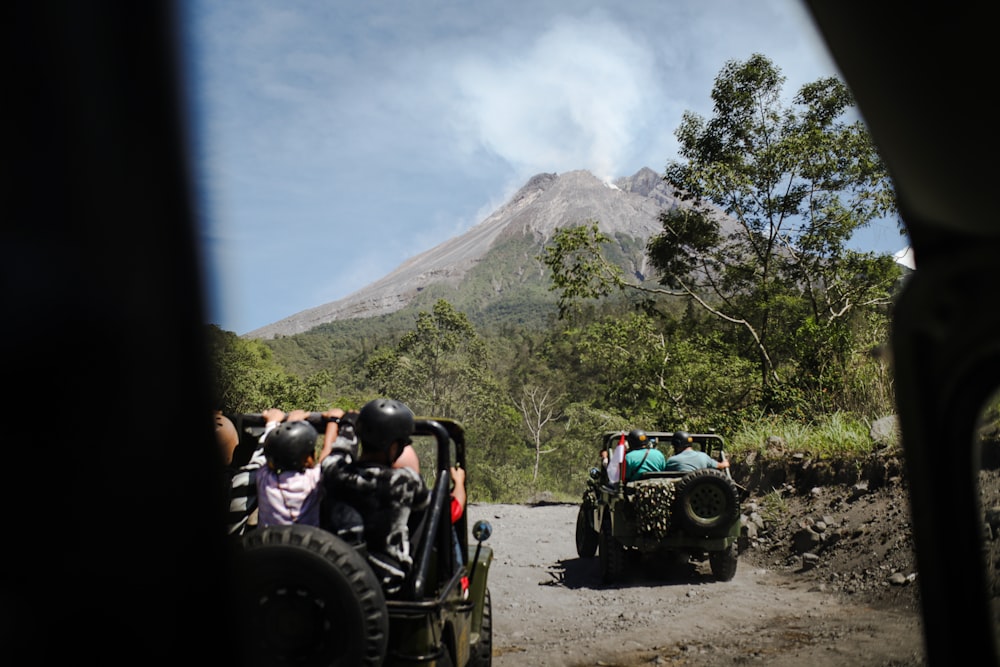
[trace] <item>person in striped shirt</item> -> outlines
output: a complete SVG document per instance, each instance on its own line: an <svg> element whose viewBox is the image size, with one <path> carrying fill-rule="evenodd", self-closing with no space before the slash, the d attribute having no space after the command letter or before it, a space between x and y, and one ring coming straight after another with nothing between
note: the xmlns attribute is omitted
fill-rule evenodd
<svg viewBox="0 0 1000 667"><path fill-rule="evenodd" d="M237 455L239 448L248 446L245 444L241 445L239 435L232 421L220 411L215 412L215 431L222 455L224 467L225 483L228 494L227 517L227 532L231 535L241 535L256 526L257 502L256 473L266 462L262 445L258 443L247 461L240 463L241 457Z"/></svg>

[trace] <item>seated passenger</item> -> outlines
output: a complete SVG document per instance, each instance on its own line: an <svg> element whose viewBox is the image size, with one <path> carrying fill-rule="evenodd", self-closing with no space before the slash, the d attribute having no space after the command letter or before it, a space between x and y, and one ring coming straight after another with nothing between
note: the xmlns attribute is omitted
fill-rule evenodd
<svg viewBox="0 0 1000 667"><path fill-rule="evenodd" d="M652 442L644 431L638 429L634 429L627 434L628 451L625 456L626 472L625 481L633 481L648 472L656 472L665 470L666 460L662 452L652 446Z"/></svg>
<svg viewBox="0 0 1000 667"><path fill-rule="evenodd" d="M360 441L359 455L355 461L349 451L335 449L328 458L329 463L324 469L324 483L327 491L328 509L325 521L329 530L356 546L364 546L369 562L387 594L398 593L412 566L411 544L408 525L411 512L427 508L431 494L422 477L410 466L393 467L406 447L410 445L415 421L412 411L403 403L389 399L374 399L361 408L355 427ZM459 508L464 509L464 474L453 469L452 474Z"/></svg>
<svg viewBox="0 0 1000 667"><path fill-rule="evenodd" d="M671 441L675 453L666 460L666 470L687 472L705 468L713 468L724 469L729 467L729 460L717 461L704 452L693 449L691 445L692 440L689 434L679 430L673 434Z"/></svg>
<svg viewBox="0 0 1000 667"><path fill-rule="evenodd" d="M261 440L267 464L259 469L256 476L259 526L302 524L320 526L320 511L323 495L321 462L326 458L330 449L326 445L317 457L317 430L306 420L308 413L299 409L286 415L280 410L272 408L261 413L268 422Z"/></svg>
<svg viewBox="0 0 1000 667"><path fill-rule="evenodd" d="M599 473L601 481L606 484L609 482L608 468L610 461L610 457L608 449L606 447L601 449L599 453L598 464L596 467Z"/></svg>
<svg viewBox="0 0 1000 667"><path fill-rule="evenodd" d="M256 475L260 468L266 464L262 446L255 448L248 458L241 450L248 446L240 443L240 438L233 422L220 411L215 411L215 430L218 442L222 451L227 499L227 530L230 535L241 535L256 526L257 500Z"/></svg>
<svg viewBox="0 0 1000 667"><path fill-rule="evenodd" d="M357 421L358 411L354 410L345 412L337 407L323 413L323 417L336 417L328 421L324 437L324 447L350 449L351 457L358 458L358 440L354 425ZM412 445L407 445L392 466L397 467L409 467L419 473L420 471L419 457Z"/></svg>

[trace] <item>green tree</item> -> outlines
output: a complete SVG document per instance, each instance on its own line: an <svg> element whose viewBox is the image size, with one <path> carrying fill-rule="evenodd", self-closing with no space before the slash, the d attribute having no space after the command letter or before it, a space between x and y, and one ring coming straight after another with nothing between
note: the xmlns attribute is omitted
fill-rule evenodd
<svg viewBox="0 0 1000 667"><path fill-rule="evenodd" d="M860 332L875 316L884 319L901 271L890 256L851 251L845 244L857 230L897 211L889 177L863 124L845 120L854 106L846 85L832 77L802 86L791 107L783 107L780 96L784 78L769 60L756 54L745 62L729 61L718 76L712 94L716 114L708 121L688 111L676 133L683 159L668 164L665 177L688 204L660 215L663 232L650 239L646 251L662 287L631 283L602 252L610 240L593 222L557 232L540 257L552 272L552 289L559 291L559 317L568 317L583 299L603 297L618 289L685 297L719 320L719 332L731 337L740 354L755 360L761 399L773 409L795 401L798 390L816 393L843 383Z"/></svg>
<svg viewBox="0 0 1000 667"><path fill-rule="evenodd" d="M487 347L463 313L459 312L446 300L437 300L431 312L418 312L415 328L403 334L396 346L369 355L365 368L370 383L378 393L405 401L417 415L456 419L466 427L470 475L484 473L484 461L521 460L512 454L519 446L517 411L505 398L506 393L490 368ZM479 474L477 493L489 499L502 489L490 486L488 475ZM516 470L510 470L511 479L517 475Z"/></svg>
<svg viewBox="0 0 1000 667"><path fill-rule="evenodd" d="M229 414L256 413L269 407L276 407L287 411L292 409L323 410L324 404L320 397L322 388L329 382L329 375L321 371L304 380L286 372L274 361L271 349L258 340L243 340L232 332L223 330L215 325L208 325L207 334L210 358L213 365L214 388L217 406Z"/></svg>
<svg viewBox="0 0 1000 667"><path fill-rule="evenodd" d="M780 380L780 363L791 360L798 377L824 378L833 366L842 369L852 346L852 321L864 311L888 307L900 270L891 257L852 251L845 245L857 230L897 211L889 175L861 121L847 122L854 102L845 84L833 76L802 86L789 108L780 101L784 77L768 59L756 53L745 62L729 61L716 79L712 94L715 115L708 121L688 111L676 133L684 160L668 163L665 178L696 203L695 209L678 209L660 214L663 232L649 241L648 256L659 272L661 283L696 300L709 312L740 327L756 349L761 385ZM736 222L736 232L722 232L718 208Z"/></svg>
<svg viewBox="0 0 1000 667"><path fill-rule="evenodd" d="M585 224L563 228L556 228L552 238L543 249L539 259L549 269L551 282L550 290L558 292L557 308L560 319L570 318L580 313L582 302L588 299L595 299L607 296L615 290L623 290L630 288L655 292L659 291L628 283L624 277L621 267L607 259L603 251L604 247L611 242L610 237L600 232L598 221L588 220Z"/></svg>
<svg viewBox="0 0 1000 667"><path fill-rule="evenodd" d="M754 395L748 381L750 374L747 362L731 352L718 334L703 334L684 325L659 321L644 313L631 314L590 324L582 331L577 343L581 365L601 377L604 389L603 404L606 408L626 416L632 425L673 425L690 429L718 425L718 414L744 410Z"/></svg>
<svg viewBox="0 0 1000 667"><path fill-rule="evenodd" d="M467 417L474 406L497 388L488 366L487 348L465 315L444 300L437 300L431 313L418 312L415 328L404 334L394 348L381 350L371 355L366 363L367 378L379 392L405 401L417 413L459 419Z"/></svg>

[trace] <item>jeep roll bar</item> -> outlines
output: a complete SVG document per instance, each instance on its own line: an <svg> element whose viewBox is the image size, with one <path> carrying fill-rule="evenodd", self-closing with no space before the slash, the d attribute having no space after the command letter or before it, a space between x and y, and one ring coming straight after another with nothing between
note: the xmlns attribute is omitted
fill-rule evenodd
<svg viewBox="0 0 1000 667"><path fill-rule="evenodd" d="M241 426L248 427L262 427L266 426L266 419L259 413L248 413L238 415L235 420L238 431ZM318 432L322 433L329 422L333 421L333 418L326 417L320 412L309 412L305 421L306 421L316 428Z"/></svg>
<svg viewBox="0 0 1000 667"><path fill-rule="evenodd" d="M446 571L454 571L458 564L454 562L454 551L451 546L452 532L449 526L441 527L443 514L450 524L450 489L451 443L455 444L456 465L465 467L465 449L464 432L457 421L442 419L438 420L419 418L415 421L414 436L434 436L437 446L436 474L431 503L428 507L428 514L425 518L424 537L415 556L410 591L414 600L423 598L428 579L433 548L436 542L438 561L444 563ZM468 544L466 514L463 510L462 518L454 525L462 553L466 553Z"/></svg>

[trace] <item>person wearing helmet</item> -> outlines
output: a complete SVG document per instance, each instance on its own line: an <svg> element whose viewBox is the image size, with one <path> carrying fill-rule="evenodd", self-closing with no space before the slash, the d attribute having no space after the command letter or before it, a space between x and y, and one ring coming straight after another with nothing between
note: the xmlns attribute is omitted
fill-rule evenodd
<svg viewBox="0 0 1000 667"><path fill-rule="evenodd" d="M723 469L729 467L729 460L717 461L707 454L701 451L693 449L691 436L685 431L676 431L670 440L675 453L666 460L666 470L687 472L705 468L716 468Z"/></svg>
<svg viewBox="0 0 1000 667"><path fill-rule="evenodd" d="M628 451L625 456L626 473L625 478L626 482L638 479L642 474L664 470L666 461L664 454L653 446L654 442L643 430L633 429L626 436Z"/></svg>
<svg viewBox="0 0 1000 667"><path fill-rule="evenodd" d="M331 449L325 444L318 458L316 454L318 432L306 419L308 413L301 410L294 410L286 416L282 410L272 408L261 413L267 421L261 440L266 463L257 473L258 524L262 526L299 524L319 526L323 489L321 485L322 469L316 462L325 460Z"/></svg>
<svg viewBox="0 0 1000 667"><path fill-rule="evenodd" d="M346 447L351 449L352 456L357 457L358 451L358 440L354 425L357 421L358 411L354 410L343 413L343 421L328 422L324 437L324 446L329 445L333 447ZM412 445L406 445L400 455L394 463L394 467L409 467L420 473L419 457ZM329 413L324 413L325 417Z"/></svg>
<svg viewBox="0 0 1000 667"><path fill-rule="evenodd" d="M355 460L349 452L335 449L330 455L331 465L323 471L328 503L323 515L326 527L346 541L357 546L364 546L371 566L387 595L397 594L412 566L409 526L410 514L428 507L431 494L419 473L410 465L394 466L410 444L415 422L413 412L402 402L386 398L378 398L366 403L359 412L355 426L359 442L359 455ZM453 481L464 499L464 476L453 471Z"/></svg>

